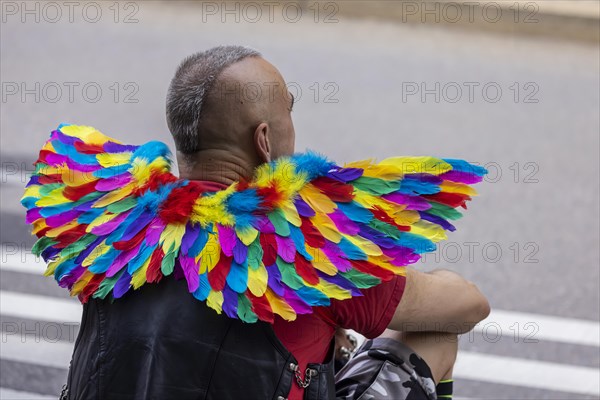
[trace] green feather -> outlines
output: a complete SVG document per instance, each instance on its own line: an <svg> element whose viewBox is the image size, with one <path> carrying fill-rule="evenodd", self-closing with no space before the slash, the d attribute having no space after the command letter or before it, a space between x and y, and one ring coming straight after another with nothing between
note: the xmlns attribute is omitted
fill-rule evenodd
<svg viewBox="0 0 600 400"><path fill-rule="evenodd" d="M97 298L104 299L107 295L114 287L116 283L127 268L123 268L123 269L111 277L105 277L100 284L98 288L94 293L92 297Z"/></svg>
<svg viewBox="0 0 600 400"><path fill-rule="evenodd" d="M297 273L294 264L286 262L277 255L276 263L281 273L282 277L282 282L291 288L295 290L305 286L303 280Z"/></svg>
<svg viewBox="0 0 600 400"><path fill-rule="evenodd" d="M244 322L249 323L255 323L258 319L257 315L252 311L252 307L251 302L244 294L238 294L238 298L237 313L240 319Z"/></svg>
<svg viewBox="0 0 600 400"><path fill-rule="evenodd" d="M431 204L431 208L425 211L431 214L447 219L452 220L456 220L462 217L462 214L457 210L449 206L442 204L433 202L429 204Z"/></svg>
<svg viewBox="0 0 600 400"><path fill-rule="evenodd" d="M170 275L173 272L175 263L175 258L177 253L174 251L169 251L163 258L161 264L161 272L166 276Z"/></svg>
<svg viewBox="0 0 600 400"><path fill-rule="evenodd" d="M60 253L60 257L69 258L75 255L78 255L79 253L87 248L87 246L97 239L97 236L92 234L86 234L78 240L64 248Z"/></svg>
<svg viewBox="0 0 600 400"><path fill-rule="evenodd" d="M346 272L339 272L342 276L350 281L357 287L363 289L369 288L378 285L382 281L376 277L359 271L355 269L352 269Z"/></svg>
<svg viewBox="0 0 600 400"><path fill-rule="evenodd" d="M137 205L138 199L135 197L127 197L127 198L111 204L107 206L107 211L111 213L118 214L129 210Z"/></svg>
<svg viewBox="0 0 600 400"><path fill-rule="evenodd" d="M289 224L284 215L281 209L274 209L271 213L267 214L269 219L275 228L276 233L280 236L286 237L290 235Z"/></svg>
<svg viewBox="0 0 600 400"><path fill-rule="evenodd" d="M394 239L400 239L400 230L394 226L374 218L370 221L368 225L372 228L376 230L385 234L385 235Z"/></svg>
<svg viewBox="0 0 600 400"><path fill-rule="evenodd" d="M34 244L34 245L32 249L32 253L37 256L40 256L43 251L49 247L54 245L58 243L58 242L53 240L53 239L46 236L45 236L41 238Z"/></svg>
<svg viewBox="0 0 600 400"><path fill-rule="evenodd" d="M399 190L401 184L397 181L386 181L381 179L363 176L359 178L352 182L356 189L360 190L373 195L379 196L393 192Z"/></svg>
<svg viewBox="0 0 600 400"><path fill-rule="evenodd" d="M263 257L264 252L260 244L259 239L257 235L257 239L248 246L248 263L249 267L255 270L259 267Z"/></svg>

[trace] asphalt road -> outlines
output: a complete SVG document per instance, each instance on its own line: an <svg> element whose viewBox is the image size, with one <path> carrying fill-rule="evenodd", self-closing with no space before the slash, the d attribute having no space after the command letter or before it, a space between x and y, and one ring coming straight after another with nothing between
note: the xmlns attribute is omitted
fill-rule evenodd
<svg viewBox="0 0 600 400"><path fill-rule="evenodd" d="M41 5L29 15L16 3L7 11L4 1L1 31L1 71L0 152L2 159L1 220L2 264L0 286L2 305L1 398L36 398L58 392L65 377L76 329L77 316L61 314L62 305L77 307L50 279L35 275L36 268L44 270L25 250L32 244L19 200L29 167L50 131L62 122L92 125L107 134L135 144L154 139L171 143L164 116L167 85L179 61L189 54L220 44L242 44L254 47L279 68L298 99L294 112L298 151L311 147L340 162L397 155L432 155L465 159L485 165L491 172L451 239L417 268L446 267L462 273L481 287L500 314L460 344L465 353L457 373L456 394L460 397L494 399L575 399L600 397L600 347L595 337L600 321L599 193L600 71L598 47L576 43L448 31L431 26L348 19L331 9L305 9L300 19L279 6L258 18L250 9L227 13L218 2L213 10L189 1L167 6L164 2L122 3L100 2L97 9L79 5L72 10L57 2L61 15ZM61 332L57 341L49 340L55 328Z"/></svg>

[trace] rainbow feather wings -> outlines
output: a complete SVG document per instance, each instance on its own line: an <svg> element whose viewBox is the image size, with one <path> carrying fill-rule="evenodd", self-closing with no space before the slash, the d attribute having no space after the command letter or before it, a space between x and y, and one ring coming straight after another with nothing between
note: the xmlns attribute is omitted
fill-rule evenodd
<svg viewBox="0 0 600 400"><path fill-rule="evenodd" d="M54 275L60 286L67 288L84 303L90 298L121 297L131 290L175 273L185 277L189 292L215 310L246 322L273 321L274 313L287 320L294 320L297 314L312 313L312 307L328 305L331 299L345 299L361 295L360 289L369 288L404 272L404 266L417 262L421 254L435 249L435 243L446 238L445 230L455 230L450 221L462 216L455 208L465 204L475 192L469 185L480 181L486 170L465 161L424 157L391 158L376 164L369 161L357 162L341 167L314 153L297 154L258 167L251 181L238 182L219 192L209 192L198 182L177 179L170 171L169 149L161 142L150 142L141 146L126 145L87 126L61 125L45 144L36 163L36 170L26 188L22 203L27 209L27 219L38 239L33 251L49 262L45 276Z"/></svg>

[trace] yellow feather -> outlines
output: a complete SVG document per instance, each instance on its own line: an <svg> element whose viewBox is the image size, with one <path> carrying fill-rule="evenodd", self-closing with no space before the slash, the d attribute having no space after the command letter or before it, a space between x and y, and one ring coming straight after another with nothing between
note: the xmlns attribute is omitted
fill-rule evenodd
<svg viewBox="0 0 600 400"><path fill-rule="evenodd" d="M82 139L85 143L95 145L102 145L109 140L116 143L121 143L121 142L106 136L94 128L89 126L79 125L69 125L61 128L61 132L67 135L75 137Z"/></svg>
<svg viewBox="0 0 600 400"><path fill-rule="evenodd" d="M403 174L414 173L426 173L435 175L439 175L452 169L451 165L440 159L424 156L426 157L396 157L388 158L380 162L381 165L392 165L398 168Z"/></svg>
<svg viewBox="0 0 600 400"><path fill-rule="evenodd" d="M120 214L104 213L99 216L95 219L87 226L86 231L89 234L92 230L94 228L110 221L119 215Z"/></svg>
<svg viewBox="0 0 600 400"><path fill-rule="evenodd" d="M161 244L164 254L168 253L175 249L180 247L183 235L184 235L186 226L185 224L168 224L163 231L160 236L159 244Z"/></svg>
<svg viewBox="0 0 600 400"><path fill-rule="evenodd" d="M209 234L207 242L205 246L201 251L198 258L200 258L200 264L199 273L202 274L212 270L216 265L220 259L221 249L217 234ZM198 263L198 260L195 261Z"/></svg>
<svg viewBox="0 0 600 400"><path fill-rule="evenodd" d="M60 263L64 261L64 260L59 258L59 259L52 261L49 262L45 271L43 275L46 276L50 276L54 275L56 268Z"/></svg>
<svg viewBox="0 0 600 400"><path fill-rule="evenodd" d="M326 216L320 213L316 213L313 217L309 217L311 221L320 233L327 239L332 242L337 243L341 240L341 235L334 223Z"/></svg>
<svg viewBox="0 0 600 400"><path fill-rule="evenodd" d="M206 304L210 307L214 309L218 314L222 314L222 305L224 300L223 295L221 291L215 291L211 289L209 294L207 298Z"/></svg>
<svg viewBox="0 0 600 400"><path fill-rule="evenodd" d="M75 187L90 183L94 181L98 181L98 178L94 176L92 172L85 172L73 170L64 170L61 174L61 178L64 184L68 186Z"/></svg>
<svg viewBox="0 0 600 400"><path fill-rule="evenodd" d="M64 197L63 193L63 189L64 188L60 187L53 190L47 195L43 197L36 201L36 206L41 207L49 206L53 206L71 202L72 201Z"/></svg>
<svg viewBox="0 0 600 400"><path fill-rule="evenodd" d="M218 223L227 226L232 226L234 223L234 216L228 212L225 206L225 199L229 196L236 190L237 184L235 183L226 189L219 191L214 194L206 196L202 196L197 199L194 205L192 215L190 219L193 223L198 223L205 226L211 223Z"/></svg>
<svg viewBox="0 0 600 400"><path fill-rule="evenodd" d="M23 199L29 197L39 198L41 197L40 192L41 185L32 185L30 186L29 186L25 189L24 194L21 199Z"/></svg>
<svg viewBox="0 0 600 400"><path fill-rule="evenodd" d="M267 288L268 278L268 274L266 269L263 263L261 262L257 269L248 268L248 288L253 295L257 297L263 296Z"/></svg>
<svg viewBox="0 0 600 400"><path fill-rule="evenodd" d="M394 221L399 225L407 226L412 225L420 220L420 216L417 210L402 210L401 211L395 212L391 214Z"/></svg>
<svg viewBox="0 0 600 400"><path fill-rule="evenodd" d="M284 320L291 321L295 320L297 316L293 308L274 293L272 291L269 287L265 293L265 295L271 306L273 313L280 315Z"/></svg>
<svg viewBox="0 0 600 400"><path fill-rule="evenodd" d="M92 273L88 270L86 270L79 279L73 286L71 289L70 295L73 296L80 294L81 292L93 277L95 274Z"/></svg>
<svg viewBox="0 0 600 400"><path fill-rule="evenodd" d="M46 225L45 219L41 218L43 219L37 219L37 220L33 222L32 227L33 225L32 234L34 235L46 228L47 228L47 223Z"/></svg>
<svg viewBox="0 0 600 400"><path fill-rule="evenodd" d="M321 291L330 298L341 300L348 299L352 297L351 293L347 290L343 289L336 285L328 282L322 279L319 279L319 283L315 285L309 285Z"/></svg>
<svg viewBox="0 0 600 400"><path fill-rule="evenodd" d="M317 269L328 275L332 276L337 275L338 271L337 267L333 264L327 256L322 250L306 245L307 252L313 257L311 264Z"/></svg>
<svg viewBox="0 0 600 400"><path fill-rule="evenodd" d="M383 254L379 246L370 241L366 239L356 235L357 236L344 235L350 242L357 246L366 254L370 256L378 256Z"/></svg>
<svg viewBox="0 0 600 400"><path fill-rule="evenodd" d="M421 220L411 226L411 232L415 234L421 235L429 239L434 242L439 242L439 241L447 239L446 231L440 226L436 224Z"/></svg>
<svg viewBox="0 0 600 400"><path fill-rule="evenodd" d="M248 246L252 243L254 242L258 235L258 230L252 227L246 227L241 229L237 229L236 232L237 236L244 245Z"/></svg>
<svg viewBox="0 0 600 400"><path fill-rule="evenodd" d="M96 246L92 252L83 260L82 265L83 267L87 267L91 265L97 258L101 256L107 252L111 249L111 246L107 245L104 241L97 246Z"/></svg>
<svg viewBox="0 0 600 400"><path fill-rule="evenodd" d="M45 234L45 236L52 238L56 237L62 233L79 225L79 224L76 219L64 225L48 230Z"/></svg>
<svg viewBox="0 0 600 400"><path fill-rule="evenodd" d="M384 269L394 272L395 274L405 276L406 274L406 270L404 266L398 266L394 265L389 262L389 257L385 256L378 256L376 257L368 257L368 261Z"/></svg>
<svg viewBox="0 0 600 400"><path fill-rule="evenodd" d="M104 167L113 167L126 164L130 162L132 154L131 152L126 152L122 153L101 153L96 155L96 160L97 158L98 163ZM122 172L126 172L125 168Z"/></svg>
<svg viewBox="0 0 600 400"><path fill-rule="evenodd" d="M293 225L297 227L301 227L301 220L297 210L292 201L285 201L281 206L282 210L287 221Z"/></svg>
<svg viewBox="0 0 600 400"><path fill-rule="evenodd" d="M473 196L477 195L476 190L468 185L449 181L444 181L440 186L442 192L453 193L465 194L466 195Z"/></svg>
<svg viewBox="0 0 600 400"><path fill-rule="evenodd" d="M314 211L319 211L326 214L332 213L336 209L336 205L333 201L314 186L312 184L308 183L301 189L299 193L304 201L308 203Z"/></svg>
<svg viewBox="0 0 600 400"><path fill-rule="evenodd" d="M134 289L138 289L140 287L145 283L146 283L146 276L147 270L151 260L151 257L148 257L147 259L140 268L133 273L131 282L133 286Z"/></svg>
<svg viewBox="0 0 600 400"><path fill-rule="evenodd" d="M118 201L123 199L131 194L135 186L134 183L129 183L121 188L110 192L98 199L92 206L94 208L100 208L105 207Z"/></svg>

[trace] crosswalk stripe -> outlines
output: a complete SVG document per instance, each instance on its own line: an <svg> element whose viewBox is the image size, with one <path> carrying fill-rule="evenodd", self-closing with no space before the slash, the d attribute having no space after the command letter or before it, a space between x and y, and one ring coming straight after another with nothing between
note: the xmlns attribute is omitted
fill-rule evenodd
<svg viewBox="0 0 600 400"><path fill-rule="evenodd" d="M2 332L2 347L0 351L0 357L5 360L18 361L48 367L60 368L64 369L68 368L73 349L74 343L58 341L51 341L39 336L25 335L16 334L14 335Z"/></svg>
<svg viewBox="0 0 600 400"><path fill-rule="evenodd" d="M460 352L454 371L455 378L461 378L485 382L552 390L587 395L600 396L599 369L566 365L540 361L528 360L470 352ZM57 368L67 368L73 348L73 343L51 341L30 337L23 337L19 335L3 335L3 344L0 356L4 359L30 363Z"/></svg>
<svg viewBox="0 0 600 400"><path fill-rule="evenodd" d="M538 340L543 340L580 345L600 347L600 322L573 318L568 318L539 314L493 309L489 317L477 324L472 334L482 334L485 340L493 342L503 336L513 337L518 342L534 342ZM0 270L40 275L45 271L46 265L42 259L29 254L25 255L3 254L0 263Z"/></svg>
<svg viewBox="0 0 600 400"><path fill-rule="evenodd" d="M0 387L0 400L56 400L56 396L51 396L34 393L14 390Z"/></svg>
<svg viewBox="0 0 600 400"><path fill-rule="evenodd" d="M595 396L600 396L600 369L559 364L555 363L522 359L471 352L459 352L457 361L453 370L453 377L462 378L486 382L558 391Z"/></svg>
<svg viewBox="0 0 600 400"><path fill-rule="evenodd" d="M24 294L6 291L0 291L0 313L4 315L43 321L71 323L79 323L81 320L82 310L82 306L77 300L52 298L53 297Z"/></svg>
<svg viewBox="0 0 600 400"><path fill-rule="evenodd" d="M536 342L540 340L545 340L583 345L600 347L600 323L593 321L519 312L502 310L492 310L489 316L475 327L474 332L482 334L485 339L492 342L497 340L502 336L507 335L514 338L516 342Z"/></svg>

